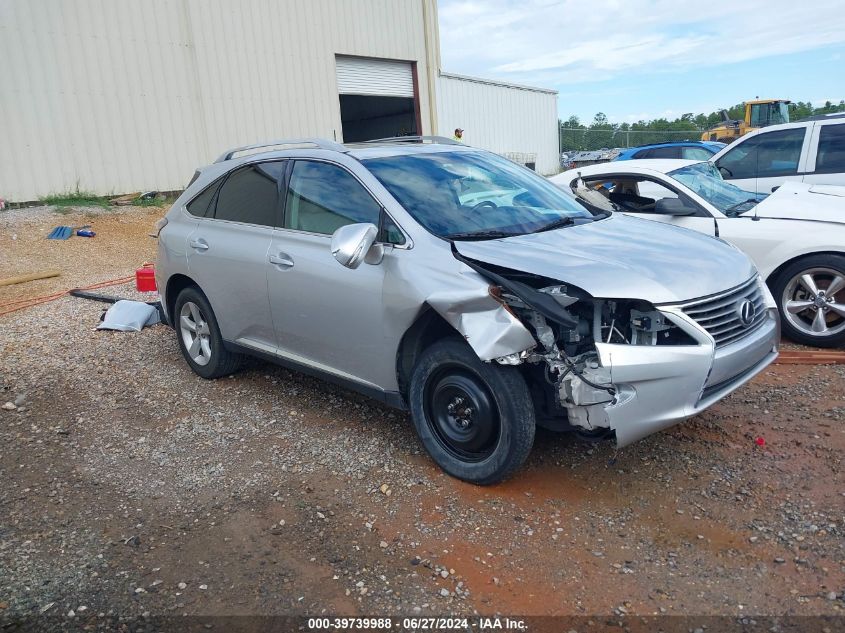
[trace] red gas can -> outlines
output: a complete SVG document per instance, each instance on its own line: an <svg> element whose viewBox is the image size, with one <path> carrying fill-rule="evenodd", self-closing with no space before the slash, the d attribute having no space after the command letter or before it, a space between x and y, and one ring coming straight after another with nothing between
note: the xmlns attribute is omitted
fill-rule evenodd
<svg viewBox="0 0 845 633"><path fill-rule="evenodd" d="M155 292L157 289L155 278L155 273L154 264L150 263L144 263L141 268L140 268L135 271L136 281L136 289L141 292Z"/></svg>

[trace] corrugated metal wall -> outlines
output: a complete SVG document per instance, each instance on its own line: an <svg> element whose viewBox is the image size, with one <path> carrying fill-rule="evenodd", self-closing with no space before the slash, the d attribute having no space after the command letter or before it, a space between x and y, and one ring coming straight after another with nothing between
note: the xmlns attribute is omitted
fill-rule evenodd
<svg viewBox="0 0 845 633"><path fill-rule="evenodd" d="M227 148L262 140L294 136L317 136L342 139L335 65L335 54L417 61L424 134L432 133L427 73L433 53L425 47L424 11L434 12L433 0L0 0L0 197L19 202L79 188L103 195L150 189L181 189L197 165L207 164Z"/></svg>
<svg viewBox="0 0 845 633"><path fill-rule="evenodd" d="M455 128L464 128L464 143L502 154L537 154L537 172L546 175L557 173L559 169L557 92L513 86L495 82L445 73L441 73L437 81L437 122L440 135L452 137Z"/></svg>

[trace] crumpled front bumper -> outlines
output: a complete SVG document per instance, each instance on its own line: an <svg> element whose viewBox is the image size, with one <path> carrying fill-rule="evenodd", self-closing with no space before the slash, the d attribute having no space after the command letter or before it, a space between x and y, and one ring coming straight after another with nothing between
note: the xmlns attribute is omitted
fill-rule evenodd
<svg viewBox="0 0 845 633"><path fill-rule="evenodd" d="M698 341L699 345L679 346L643 346L596 343L601 365L610 369L611 381L617 389L615 401L604 407L612 428L615 432L618 447L624 446L701 412L752 379L776 359L780 333L778 311L773 305L768 305L766 321L752 333L719 349L708 333L678 309L662 308L667 317Z"/></svg>

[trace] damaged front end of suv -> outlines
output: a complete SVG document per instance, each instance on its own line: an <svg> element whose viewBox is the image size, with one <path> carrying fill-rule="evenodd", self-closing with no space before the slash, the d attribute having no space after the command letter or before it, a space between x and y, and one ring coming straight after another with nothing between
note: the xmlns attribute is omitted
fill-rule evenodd
<svg viewBox="0 0 845 633"><path fill-rule="evenodd" d="M538 424L553 430L571 430L588 439L615 438L618 446L624 446L702 411L761 372L777 355L778 327L774 303L764 284L756 277L739 289L739 300L731 292L715 298L716 304L704 306L729 323L738 301L750 300L759 317L733 351L721 349L713 335L685 311L685 305L654 305L644 300L624 298L596 298L577 286L541 276L470 259L454 252L458 259L491 282L488 294L532 334L534 345L489 359L501 365L522 366L535 399Z"/></svg>

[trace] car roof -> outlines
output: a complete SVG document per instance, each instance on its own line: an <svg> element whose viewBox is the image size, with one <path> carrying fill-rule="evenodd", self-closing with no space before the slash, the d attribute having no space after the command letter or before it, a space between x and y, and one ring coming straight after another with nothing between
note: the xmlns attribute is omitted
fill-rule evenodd
<svg viewBox="0 0 845 633"><path fill-rule="evenodd" d="M563 176L570 174L576 177L579 172L582 176L589 176L599 174L632 173L640 173L647 174L656 172L664 174L686 166L701 163L707 161L701 161L682 159L636 159L627 161L614 161L576 168L568 171L558 176L552 177L553 181L567 180Z"/></svg>
<svg viewBox="0 0 845 633"><path fill-rule="evenodd" d="M637 159L618 162L614 161L607 163L600 163L570 170L571 171L579 171L586 176L590 174L613 173L621 173L633 171L641 171L645 172L654 171L664 174L677 169L698 163L707 162L699 160L689 160L681 158L637 158Z"/></svg>
<svg viewBox="0 0 845 633"><path fill-rule="evenodd" d="M345 145L348 154L360 160L397 156L427 154L449 152L478 152L484 150L461 144L451 144L403 142L388 142L382 143L376 142L374 143L351 143Z"/></svg>
<svg viewBox="0 0 845 633"><path fill-rule="evenodd" d="M691 146L698 147L702 146L721 149L725 144L720 142L692 140L686 140L684 141L671 141L659 143L641 145L625 149L623 153L648 149L668 147L674 147L678 146L683 147L689 147Z"/></svg>

